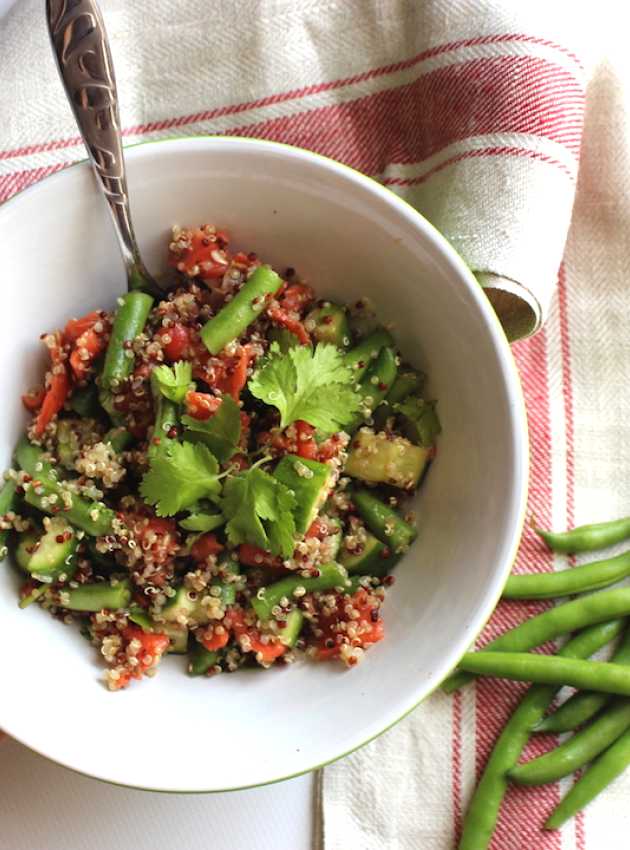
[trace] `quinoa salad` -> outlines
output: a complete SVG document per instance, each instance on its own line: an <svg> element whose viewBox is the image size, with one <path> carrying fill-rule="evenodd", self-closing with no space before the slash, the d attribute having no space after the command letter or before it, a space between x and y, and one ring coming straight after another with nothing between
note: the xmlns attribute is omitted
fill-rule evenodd
<svg viewBox="0 0 630 850"><path fill-rule="evenodd" d="M403 360L393 338L366 300L349 305L324 300L289 267L281 275L254 255L232 250L227 234L208 224L196 229L174 228L168 247L169 288L159 297L135 290L118 299L115 311L97 310L41 336L51 362L42 384L21 397L31 417L0 491L0 551L23 576L19 606L40 605L60 622L77 625L102 658L107 685L114 691L155 673L164 654L184 654L190 675L210 675L250 666L277 667L303 657L353 666L385 635L381 609L395 564L414 541L417 532L404 500L420 485L433 456L440 427L434 403L423 398L424 375Z"/></svg>

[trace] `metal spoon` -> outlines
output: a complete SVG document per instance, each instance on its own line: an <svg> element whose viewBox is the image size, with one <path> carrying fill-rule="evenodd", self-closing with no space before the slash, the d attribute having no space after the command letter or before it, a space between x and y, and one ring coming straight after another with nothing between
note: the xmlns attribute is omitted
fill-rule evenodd
<svg viewBox="0 0 630 850"><path fill-rule="evenodd" d="M129 291L142 290L154 295L160 295L160 287L148 272L141 258L132 225L120 128L117 90L109 45L101 13L96 0L46 0L47 24L62 83L90 158L98 182L109 208L125 266Z"/></svg>

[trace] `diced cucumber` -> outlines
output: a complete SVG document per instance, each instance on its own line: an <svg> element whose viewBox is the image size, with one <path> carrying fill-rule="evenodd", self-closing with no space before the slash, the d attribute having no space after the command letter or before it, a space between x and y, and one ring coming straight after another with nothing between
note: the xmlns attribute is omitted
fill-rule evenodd
<svg viewBox="0 0 630 850"><path fill-rule="evenodd" d="M410 395L421 391L424 383L425 377L423 373L409 367L400 370L386 398L388 402L392 405L396 404L402 401Z"/></svg>
<svg viewBox="0 0 630 850"><path fill-rule="evenodd" d="M119 580L116 584L104 583L85 584L75 588L69 588L63 591L65 598L61 607L69 610L89 612L97 612L103 609L116 610L127 608L131 600L131 589L127 580ZM54 594L51 601L56 601Z"/></svg>
<svg viewBox="0 0 630 850"><path fill-rule="evenodd" d="M173 654L186 654L188 650L188 641L189 631L187 626L173 623L168 623L156 630L165 634L169 637L170 643L169 647L167 651Z"/></svg>
<svg viewBox="0 0 630 850"><path fill-rule="evenodd" d="M215 666L219 660L219 653L215 651L208 651L201 643L196 642L193 649L189 652L189 660L188 671L190 675L194 676L205 675L211 667Z"/></svg>
<svg viewBox="0 0 630 850"><path fill-rule="evenodd" d="M324 302L321 306L316 308L309 313L305 320L305 326L317 342L331 343L339 348L345 349L349 347L351 342L351 333L345 308L330 302Z"/></svg>
<svg viewBox="0 0 630 850"><path fill-rule="evenodd" d="M17 502L17 496L16 494L17 484L15 480L9 478L5 481L0 489L0 516L3 516L15 509ZM7 541L9 538L9 529L0 531L0 562L2 562L6 556L7 552Z"/></svg>
<svg viewBox="0 0 630 850"><path fill-rule="evenodd" d="M330 541L330 550L327 554L327 560L338 560L337 556L341 547L342 537L342 533L341 524L338 519L333 517L329 519L329 533L328 537Z"/></svg>
<svg viewBox="0 0 630 850"><path fill-rule="evenodd" d="M304 615L300 609L296 608L288 613L285 626L279 630L278 634L281 643L290 648L295 646L300 634L304 620Z"/></svg>
<svg viewBox="0 0 630 850"><path fill-rule="evenodd" d="M386 545L377 539L374 535L367 533L365 541L360 550L361 551L350 551L343 547L338 561L345 567L349 574L372 574L372 567L379 565L384 556L383 553L387 554L387 549Z"/></svg>
<svg viewBox="0 0 630 850"><path fill-rule="evenodd" d="M441 425L435 407L437 402L431 401L426 401L416 396L410 396L401 403L395 404L394 409L400 422L402 431L414 444L426 447L432 446L437 436L441 431Z"/></svg>
<svg viewBox="0 0 630 850"><path fill-rule="evenodd" d="M56 435L57 437L57 453L60 463L68 469L73 469L79 450L79 442L75 431L72 426L72 420L62 420L58 422Z"/></svg>
<svg viewBox="0 0 630 850"><path fill-rule="evenodd" d="M349 322L351 330L356 339L360 340L366 337L381 326L376 312L370 299L363 297L349 307Z"/></svg>
<svg viewBox="0 0 630 850"><path fill-rule="evenodd" d="M387 545L396 554L406 550L417 536L417 529L412 525L408 523L391 507L366 490L358 489L352 492L352 501L360 515L370 530L379 540Z"/></svg>
<svg viewBox="0 0 630 850"><path fill-rule="evenodd" d="M408 440L402 437L395 437L384 432L375 433L367 429L361 429L352 441L352 447L345 466L345 474L373 483L386 483L409 491L416 487L430 455L430 449L414 445Z"/></svg>
<svg viewBox="0 0 630 850"><path fill-rule="evenodd" d="M301 535L305 534L328 496L332 471L328 465L312 460L293 455L285 455L278 464L273 473L275 477L295 494L297 504L294 510L294 516L297 533Z"/></svg>
<svg viewBox="0 0 630 850"><path fill-rule="evenodd" d="M371 362L377 358L382 348L386 346L393 346L394 342L390 333L381 326L371 333L347 353L344 360L346 366L352 368L356 379L359 380L364 374Z"/></svg>
<svg viewBox="0 0 630 850"><path fill-rule="evenodd" d="M62 517L56 517L46 521L46 526L44 531L40 533L29 533L22 535L16 551L16 559L20 567L39 581L50 583L65 574L70 579L76 571L76 561L75 554L78 542L75 532Z"/></svg>
<svg viewBox="0 0 630 850"><path fill-rule="evenodd" d="M176 623L180 622L180 617L184 616L188 622L191 620L200 625L206 625L209 621L206 608L202 605L198 594L190 591L185 586L181 585L176 591L175 595L171 597L162 610L162 617L168 623Z"/></svg>

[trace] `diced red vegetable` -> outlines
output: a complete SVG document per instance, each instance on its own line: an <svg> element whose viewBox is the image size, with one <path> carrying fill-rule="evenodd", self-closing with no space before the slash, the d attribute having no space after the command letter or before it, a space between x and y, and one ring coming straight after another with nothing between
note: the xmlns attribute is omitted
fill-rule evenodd
<svg viewBox="0 0 630 850"><path fill-rule="evenodd" d="M169 327L160 329L156 335L160 337L168 337L170 341L165 344L163 349L166 360L171 363L187 358L190 341L190 336L189 329L180 323L175 323Z"/></svg>
<svg viewBox="0 0 630 850"><path fill-rule="evenodd" d="M65 341L72 343L76 342L84 333L92 328L97 321L102 319L100 311L93 311L78 319L70 319L66 325L63 334Z"/></svg>
<svg viewBox="0 0 630 850"><path fill-rule="evenodd" d="M297 420L295 426L297 437L297 454L301 457L309 459L316 459L318 455L318 447L316 442L313 437L315 429L312 425L302 420Z"/></svg>
<svg viewBox="0 0 630 850"><path fill-rule="evenodd" d="M224 626L222 626L222 631L218 632L216 626L209 626L204 632L201 641L202 645L209 651L215 651L225 647L229 640L229 630Z"/></svg>
<svg viewBox="0 0 630 850"><path fill-rule="evenodd" d="M104 349L106 341L104 336L95 332L93 328L87 330L77 339L69 359L72 370L77 380L81 380L86 377L93 362ZM87 359L83 359L80 355L83 350L89 355Z"/></svg>
<svg viewBox="0 0 630 850"><path fill-rule="evenodd" d="M239 560L244 566L259 567L261 566L278 568L282 566L282 559L254 545L244 543L239 546Z"/></svg>
<svg viewBox="0 0 630 850"><path fill-rule="evenodd" d="M272 305L268 309L267 314L274 323L285 328L295 335L301 344L310 344L310 337L303 324L300 320L292 317L289 312L281 307Z"/></svg>
<svg viewBox="0 0 630 850"><path fill-rule="evenodd" d="M191 557L198 562L204 562L208 557L216 555L222 551L224 547L217 539L216 535L207 532L197 539L191 548Z"/></svg>
<svg viewBox="0 0 630 850"><path fill-rule="evenodd" d="M169 256L169 264L192 277L199 277L204 280L214 280L221 279L228 267L230 259L226 250L227 244L227 239L224 234L214 234L198 228L190 236L190 247L185 249L180 253L171 252Z"/></svg>
<svg viewBox="0 0 630 850"><path fill-rule="evenodd" d="M285 653L288 648L274 635L270 635L267 643L262 643L260 630L246 624L244 612L240 609L234 608L227 612L223 622L231 628L244 651L250 651L255 653L258 661L265 664L269 664ZM246 638L245 643L240 639Z"/></svg>
<svg viewBox="0 0 630 850"><path fill-rule="evenodd" d="M221 399L211 394L189 391L185 397L186 413L192 417L201 420L207 420L216 412L221 403Z"/></svg>
<svg viewBox="0 0 630 850"><path fill-rule="evenodd" d="M45 389L42 387L36 390L28 392L21 396L21 399L24 406L29 412L34 413L39 410L43 402L46 393Z"/></svg>

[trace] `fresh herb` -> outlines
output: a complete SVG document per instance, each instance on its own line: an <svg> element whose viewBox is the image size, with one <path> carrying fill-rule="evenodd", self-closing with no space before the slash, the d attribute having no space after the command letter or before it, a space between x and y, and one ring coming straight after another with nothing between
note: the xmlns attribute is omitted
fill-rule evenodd
<svg viewBox="0 0 630 850"><path fill-rule="evenodd" d="M360 405L360 396L355 392L353 372L343 364L343 356L334 345L319 343L314 351L305 346L294 348L283 354L275 342L266 360L249 381L248 388L254 396L280 411L282 428L297 420L304 420L327 434L338 431L351 422Z"/></svg>
<svg viewBox="0 0 630 850"><path fill-rule="evenodd" d="M174 441L168 450L151 457L149 470L144 475L140 485L140 492L145 501L155 507L158 516L171 516L196 502L200 498L217 494L220 489L218 474L219 465L216 459L205 445Z"/></svg>
<svg viewBox="0 0 630 850"><path fill-rule="evenodd" d="M296 504L295 497L287 487L259 468L253 468L227 480L221 505L224 515L228 519L226 530L229 541L232 545L248 543L286 558L292 555L295 544L295 524L292 511Z"/></svg>
<svg viewBox="0 0 630 850"><path fill-rule="evenodd" d="M235 452L241 435L241 427L240 410L236 402L229 396L225 394L216 412L208 420L201 420L185 415L181 418L185 429L185 437L192 442L200 442L206 445L221 463L225 463Z"/></svg>
<svg viewBox="0 0 630 850"><path fill-rule="evenodd" d="M154 369L151 376L152 381L162 395L171 401L178 404L182 403L188 391L191 387L192 379L192 367L190 362L182 361L178 361L171 367L164 365L159 366Z"/></svg>
<svg viewBox="0 0 630 850"><path fill-rule="evenodd" d="M179 521L179 525L185 530L193 532L207 532L211 531L225 523L225 518L222 513L191 512L189 516Z"/></svg>

